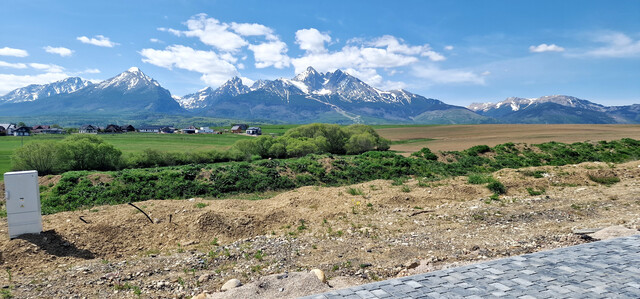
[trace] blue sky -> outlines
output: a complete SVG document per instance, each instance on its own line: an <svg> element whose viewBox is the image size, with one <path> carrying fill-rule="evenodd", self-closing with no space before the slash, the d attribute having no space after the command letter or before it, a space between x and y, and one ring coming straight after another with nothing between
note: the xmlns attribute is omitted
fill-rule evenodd
<svg viewBox="0 0 640 299"><path fill-rule="evenodd" d="M3 0L0 12L0 95L31 83L49 83L72 75L94 80L105 80L135 65L179 97L207 86L217 87L232 76L239 76L247 83L259 79L289 78L310 65L322 72L342 69L381 89L401 88L451 104L467 105L473 102L499 101L511 96L530 98L556 94L572 95L606 105L621 105L640 103L640 1L352 1L150 1L37 1Z"/></svg>

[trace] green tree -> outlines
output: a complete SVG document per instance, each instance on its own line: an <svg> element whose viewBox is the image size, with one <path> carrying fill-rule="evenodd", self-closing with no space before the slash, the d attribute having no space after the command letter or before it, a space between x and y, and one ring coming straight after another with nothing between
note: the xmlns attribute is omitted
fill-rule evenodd
<svg viewBox="0 0 640 299"><path fill-rule="evenodd" d="M82 135L73 135L64 139L60 144L61 148L60 157L61 162L70 170L117 170L122 163L121 158L122 152L112 145L105 142L102 138L92 135L80 134Z"/></svg>

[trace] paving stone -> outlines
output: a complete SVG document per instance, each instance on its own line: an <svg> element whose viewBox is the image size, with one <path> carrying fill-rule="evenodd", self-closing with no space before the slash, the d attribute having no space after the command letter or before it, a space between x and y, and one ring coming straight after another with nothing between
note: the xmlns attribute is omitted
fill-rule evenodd
<svg viewBox="0 0 640 299"><path fill-rule="evenodd" d="M384 281L307 297L306 298L436 298L485 298L489 297L524 298L640 298L640 235L595 242L543 252L535 253L477 264Z"/></svg>

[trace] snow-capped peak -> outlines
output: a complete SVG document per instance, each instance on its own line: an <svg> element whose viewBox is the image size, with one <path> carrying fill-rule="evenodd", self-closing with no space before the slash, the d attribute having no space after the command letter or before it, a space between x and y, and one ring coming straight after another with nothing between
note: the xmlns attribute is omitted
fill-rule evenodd
<svg viewBox="0 0 640 299"><path fill-rule="evenodd" d="M131 67L126 71L114 77L104 81L99 84L98 87L101 88L115 87L122 88L129 90L149 85L160 87L159 83L142 72L139 68L135 67Z"/></svg>
<svg viewBox="0 0 640 299"><path fill-rule="evenodd" d="M0 98L0 102L11 103L25 102L34 101L40 98L44 98L55 95L72 93L87 86L92 85L92 83L77 77L70 77L65 79L51 83L42 85L34 84L21 88L13 90Z"/></svg>

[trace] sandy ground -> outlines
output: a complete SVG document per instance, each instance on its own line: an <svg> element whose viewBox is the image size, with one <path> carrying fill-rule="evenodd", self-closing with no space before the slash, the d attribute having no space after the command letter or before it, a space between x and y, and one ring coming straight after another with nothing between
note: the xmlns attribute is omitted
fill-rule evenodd
<svg viewBox="0 0 640 299"><path fill-rule="evenodd" d="M380 129L376 130L381 136L394 141L411 139L430 138L436 140L393 145L390 150L405 152L414 152L426 146L433 151L442 151L463 150L473 146L482 144L490 146L509 142L535 144L552 141L570 143L591 140L614 140L626 138L640 139L640 125L584 125L580 124L562 125L545 125L519 124L498 125L493 124L489 125L457 125L397 128Z"/></svg>
<svg viewBox="0 0 640 299"><path fill-rule="evenodd" d="M151 224L142 213L127 205L108 206L44 216L44 233L8 240L5 219L0 219L0 250L2 254L0 279L5 291L19 298L136 298L184 298L208 291L213 295L229 279L236 278L251 286L244 296L289 298L340 287L498 258L588 242L590 238L572 233L576 229L601 228L617 225L636 230L640 225L640 161L623 164L589 163L559 167L540 167L517 170L505 169L493 174L509 189L499 200L489 200L490 191L484 185L470 185L464 176L425 184L413 179L399 186L383 180L341 187L305 187L279 194L269 199L256 201L235 199L217 200L197 198L189 200L155 200L136 203L155 221ZM298 284L308 279L309 275L293 279L274 279L256 286L255 282L268 275L309 271L314 268L323 269L330 283L314 288L300 288ZM622 181L609 187L597 184L589 179L589 174L616 176ZM535 178L526 174L536 170L544 172L543 177ZM216 297L233 298L232 293L216 293ZM531 196L527 188L543 193Z"/></svg>

